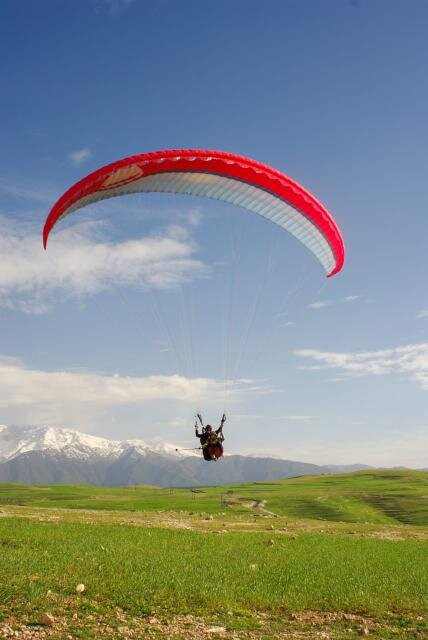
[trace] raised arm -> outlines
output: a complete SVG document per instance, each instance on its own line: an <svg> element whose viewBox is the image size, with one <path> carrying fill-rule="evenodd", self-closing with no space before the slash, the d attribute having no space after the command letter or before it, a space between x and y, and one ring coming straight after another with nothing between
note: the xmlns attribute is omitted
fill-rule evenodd
<svg viewBox="0 0 428 640"><path fill-rule="evenodd" d="M219 428L214 432L218 434L221 430L222 431L224 423L225 423L226 419L226 415L224 414L223 414Z"/></svg>

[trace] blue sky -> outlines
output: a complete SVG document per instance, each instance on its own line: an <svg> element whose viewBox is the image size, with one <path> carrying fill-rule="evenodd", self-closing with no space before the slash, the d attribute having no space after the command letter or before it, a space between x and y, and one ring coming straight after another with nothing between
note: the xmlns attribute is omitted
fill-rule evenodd
<svg viewBox="0 0 428 640"><path fill-rule="evenodd" d="M196 2L95 0L22 3L5 0L0 5L1 138L0 209L0 422L7 424L53 424L114 438L158 439L191 446L193 414L198 407L212 423L227 409L229 452L268 453L315 462L426 466L428 413L427 176L427 3L414 1ZM327 281L314 257L292 238L261 219L225 204L190 197L148 194L117 199L76 212L54 230L47 253L42 250L41 231L48 210L65 189L88 172L124 156L157 149L184 147L216 148L247 155L278 168L311 190L333 213L346 241L347 259L343 273Z"/></svg>

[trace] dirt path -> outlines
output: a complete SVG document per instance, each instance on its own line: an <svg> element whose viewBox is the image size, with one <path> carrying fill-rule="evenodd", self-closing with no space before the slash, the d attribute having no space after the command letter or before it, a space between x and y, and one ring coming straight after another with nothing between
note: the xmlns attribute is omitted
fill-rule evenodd
<svg viewBox="0 0 428 640"><path fill-rule="evenodd" d="M239 504L250 509L255 510L264 515L272 517L278 517L277 514L270 511L265 508L266 500L250 500L243 498L238 498L237 504Z"/></svg>

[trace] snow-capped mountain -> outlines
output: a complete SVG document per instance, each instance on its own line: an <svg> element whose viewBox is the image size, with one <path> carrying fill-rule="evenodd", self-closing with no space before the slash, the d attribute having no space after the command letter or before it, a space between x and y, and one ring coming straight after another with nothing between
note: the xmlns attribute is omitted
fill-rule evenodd
<svg viewBox="0 0 428 640"><path fill-rule="evenodd" d="M180 451L172 444L149 444L141 440L116 441L89 435L73 430L52 427L10 426L0 425L0 482L14 482L36 484L86 484L112 486L122 486L146 484L168 487L214 485L271 480L299 475L332 472L331 468L304 463L265 457L230 455L224 457L217 463L206 463L198 451Z"/></svg>
<svg viewBox="0 0 428 640"><path fill-rule="evenodd" d="M47 450L61 452L68 457L89 457L94 453L100 456L118 455L120 451L120 443L70 430L50 427L16 426L9 427L0 425L0 461L10 460L22 454L32 451L43 451Z"/></svg>
<svg viewBox="0 0 428 640"><path fill-rule="evenodd" d="M117 441L82 433L74 430L45 426L12 426L0 425L0 463L14 458L25 453L46 451L59 453L70 459L88 459L94 456L107 458L118 457L126 450L132 448L143 457L152 453L180 458L198 454L190 451L184 453L171 444L166 443L148 444L142 440L133 440Z"/></svg>

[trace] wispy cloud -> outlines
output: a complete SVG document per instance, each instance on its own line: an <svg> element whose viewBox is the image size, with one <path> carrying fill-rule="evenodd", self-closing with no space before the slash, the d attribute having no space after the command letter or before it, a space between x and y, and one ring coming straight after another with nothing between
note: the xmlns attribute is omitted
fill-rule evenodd
<svg viewBox="0 0 428 640"><path fill-rule="evenodd" d="M77 150L73 152L69 155L69 158L71 162L74 166L79 166L85 162L91 157L92 153L90 149L88 148L82 148L84 149Z"/></svg>
<svg viewBox="0 0 428 640"><path fill-rule="evenodd" d="M18 200L30 201L47 205L52 202L55 196L54 190L48 188L44 185L26 184L19 183L12 180L8 181L4 180L0 180L0 193Z"/></svg>
<svg viewBox="0 0 428 640"><path fill-rule="evenodd" d="M217 395L223 392L223 386L214 380L205 378L190 379L177 375L168 376L124 377L117 375L104 375L93 373L70 372L64 371L51 372L28 369L23 364L0 362L1 386L0 408L15 406L33 405L60 406L64 404L70 405L76 402L82 405L95 404L101 407L138 404L156 400L190 400L213 393Z"/></svg>
<svg viewBox="0 0 428 640"><path fill-rule="evenodd" d="M317 301L312 303L308 305L308 308L317 310L323 308L330 306L333 304L333 300L325 300L321 301Z"/></svg>
<svg viewBox="0 0 428 640"><path fill-rule="evenodd" d="M360 299L361 296L357 295L350 295L343 298L343 301L348 302L353 302L359 299Z"/></svg>
<svg viewBox="0 0 428 640"><path fill-rule="evenodd" d="M341 302L351 303L362 298L358 295L350 295L345 297L338 301L328 300L322 300L316 301L307 305L309 309L319 310L320 309L332 306L336 303Z"/></svg>
<svg viewBox="0 0 428 640"><path fill-rule="evenodd" d="M304 422L312 420L315 416L305 415L283 415L277 416L254 414L233 414L233 419L249 421L248 420L266 421L267 422L288 420L291 421L302 421Z"/></svg>
<svg viewBox="0 0 428 640"><path fill-rule="evenodd" d="M56 299L71 297L84 297L115 286L135 286L159 288L167 288L201 275L207 269L191 256L196 251L188 230L180 225L171 225L160 235L117 244L98 242L100 231L99 223L91 222L77 225L72 229L58 232L47 253L42 252L39 236L24 229L6 219L0 219L0 253L4 266L0 276L0 305L21 310L30 313L45 313L53 294ZM198 211L192 210L182 216L182 221L194 226L199 223L200 215ZM309 308L318 309L334 304L330 299L309 304ZM292 326L294 322L288 321L282 326Z"/></svg>
<svg viewBox="0 0 428 640"><path fill-rule="evenodd" d="M0 306L29 313L45 313L50 307L54 300L81 299L115 287L136 287L146 289L164 289L171 288L207 274L208 270L203 263L193 257L196 249L188 230L182 226L172 225L159 234L115 244L102 239L102 226L96 222L84 223L58 232L46 252L42 249L41 237L0 217L0 257L2 264L0 275Z"/></svg>
<svg viewBox="0 0 428 640"><path fill-rule="evenodd" d="M196 227L199 226L202 220L202 215L199 209L194 208L184 212L180 212L177 217L178 222L182 221L185 224L192 227Z"/></svg>
<svg viewBox="0 0 428 640"><path fill-rule="evenodd" d="M428 317L428 309L422 309L417 315L416 317L419 319L426 318Z"/></svg>
<svg viewBox="0 0 428 640"><path fill-rule="evenodd" d="M397 374L406 375L420 383L424 390L428 390L428 343L419 343L383 350L363 352L325 352L313 349L302 349L294 352L297 356L310 359L318 363L302 368L315 370L324 369L342 369L347 375L358 376Z"/></svg>
<svg viewBox="0 0 428 640"><path fill-rule="evenodd" d="M0 409L17 421L30 423L53 422L60 424L86 423L108 414L115 409L130 409L150 405L165 407L166 402L177 403L188 407L189 414L197 403L201 403L205 406L221 403L224 399L224 381L208 378L190 378L180 375L156 375L141 377L114 375L83 371L47 371L29 368L21 361L9 358L0 358ZM228 383L231 395L235 402L248 393L253 393L255 388L253 381L236 380ZM181 420L172 422L171 426L178 427L185 423Z"/></svg>

